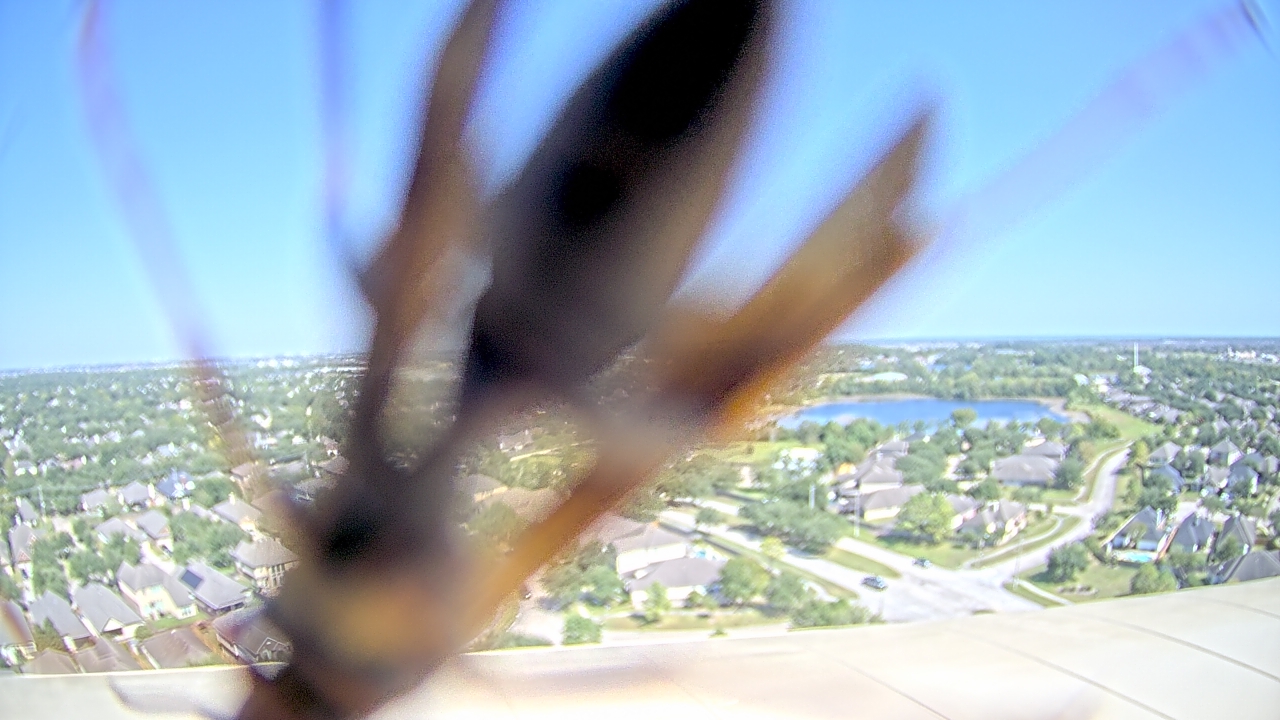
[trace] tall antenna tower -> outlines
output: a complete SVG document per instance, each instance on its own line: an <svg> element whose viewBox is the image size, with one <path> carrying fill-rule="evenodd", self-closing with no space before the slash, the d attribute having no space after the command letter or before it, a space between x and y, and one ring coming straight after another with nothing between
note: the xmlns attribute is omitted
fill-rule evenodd
<svg viewBox="0 0 1280 720"><path fill-rule="evenodd" d="M1139 364L1139 353L1138 344L1139 343L1135 342L1133 348L1133 370L1135 374L1138 372Z"/></svg>

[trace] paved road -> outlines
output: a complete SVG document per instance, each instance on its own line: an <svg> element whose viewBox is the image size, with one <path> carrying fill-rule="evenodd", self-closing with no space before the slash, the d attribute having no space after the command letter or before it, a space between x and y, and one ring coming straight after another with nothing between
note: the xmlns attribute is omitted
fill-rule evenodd
<svg viewBox="0 0 1280 720"><path fill-rule="evenodd" d="M810 557L790 551L781 561L807 571L831 583L856 591L864 605L890 622L916 621L966 616L978 612L1016 612L1038 610L1041 606L1005 591L1000 583L992 585L983 578L970 578L959 572L938 568L916 568L910 558L846 538L839 544L843 548L890 566L902 573L904 577L887 580L887 589L879 592L862 584L869 575L821 558ZM737 530L719 527L703 528L708 534L754 550L760 550L759 541ZM685 514L667 511L661 519L670 526L687 531L692 531L692 520Z"/></svg>

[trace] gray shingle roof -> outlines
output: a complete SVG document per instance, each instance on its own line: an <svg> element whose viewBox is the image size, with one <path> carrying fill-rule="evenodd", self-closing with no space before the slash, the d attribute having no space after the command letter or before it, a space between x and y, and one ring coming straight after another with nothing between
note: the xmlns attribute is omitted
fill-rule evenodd
<svg viewBox="0 0 1280 720"><path fill-rule="evenodd" d="M45 594L30 603L29 608L33 624L38 627L48 621L57 633L61 636L79 640L90 637L91 633L81 620L73 611L69 601L47 590Z"/></svg>
<svg viewBox="0 0 1280 720"><path fill-rule="evenodd" d="M142 623L141 617L118 595L101 584L90 583L75 590L73 594L74 603L81 615L98 634L115 629L112 625L123 626Z"/></svg>
<svg viewBox="0 0 1280 720"><path fill-rule="evenodd" d="M280 660L291 651L291 644L286 641L283 634L256 609L245 608L216 618L212 624L217 635L225 642L236 647L244 659L251 661Z"/></svg>
<svg viewBox="0 0 1280 720"><path fill-rule="evenodd" d="M136 567L126 562L121 564L116 573L118 583L134 592L147 588L160 586L168 593L175 606L180 607L191 605L194 601L194 597L188 589L174 577L153 564L142 562Z"/></svg>
<svg viewBox="0 0 1280 720"><path fill-rule="evenodd" d="M174 500L183 498L188 496L194 488L194 482L188 474L174 471L156 484L157 491L166 497Z"/></svg>
<svg viewBox="0 0 1280 720"><path fill-rule="evenodd" d="M898 487L881 490L862 495L861 506L862 511L900 507L912 497L924 491L924 487L920 485L906 485Z"/></svg>
<svg viewBox="0 0 1280 720"><path fill-rule="evenodd" d="M714 585L725 562L706 558L686 557L656 563L645 568L642 575L629 581L626 586L629 591L644 590L654 583L659 582L667 588L704 587Z"/></svg>
<svg viewBox="0 0 1280 720"><path fill-rule="evenodd" d="M160 633L141 642L140 649L147 658L158 668L182 668L204 663L217 655L197 637L189 627L183 627Z"/></svg>
<svg viewBox="0 0 1280 720"><path fill-rule="evenodd" d="M1171 542L1183 551L1196 551L1207 547L1216 529L1214 525L1209 519L1202 516L1193 514L1185 519L1179 526Z"/></svg>
<svg viewBox="0 0 1280 720"><path fill-rule="evenodd" d="M1273 577L1280 577L1280 551L1266 551L1255 549L1219 567L1214 574L1218 582L1244 582Z"/></svg>
<svg viewBox="0 0 1280 720"><path fill-rule="evenodd" d="M135 521L140 529L149 537L154 540L166 538L171 536L168 518L158 511L151 510L138 517Z"/></svg>
<svg viewBox="0 0 1280 720"><path fill-rule="evenodd" d="M261 517L262 512L250 504L234 497L217 505L212 509L213 513L227 521L238 525L244 522L256 523Z"/></svg>
<svg viewBox="0 0 1280 720"><path fill-rule="evenodd" d="M15 503L17 509L17 513L22 522L29 523L34 523L39 519L40 515L34 505L25 498L19 497Z"/></svg>
<svg viewBox="0 0 1280 720"><path fill-rule="evenodd" d="M104 538L111 538L118 535L123 535L127 538L141 542L147 539L146 535L137 529L129 525L118 517L113 517L95 527L95 531Z"/></svg>
<svg viewBox="0 0 1280 720"><path fill-rule="evenodd" d="M86 510L92 510L106 504L110 498L109 494L104 490L100 489L96 489L81 495L81 501L82 507Z"/></svg>
<svg viewBox="0 0 1280 720"><path fill-rule="evenodd" d="M141 670L141 666L131 654L117 643L107 637L100 637L95 639L93 644L74 653L74 658L84 672L113 672L118 671Z"/></svg>
<svg viewBox="0 0 1280 720"><path fill-rule="evenodd" d="M40 536L39 532L26 525L16 525L9 531L9 541L11 553L11 562L16 563L31 562L30 550L36 539Z"/></svg>
<svg viewBox="0 0 1280 720"><path fill-rule="evenodd" d="M250 568L269 567L294 562L298 559L294 553L273 538L265 537L255 541L241 541L232 552L232 558Z"/></svg>
<svg viewBox="0 0 1280 720"><path fill-rule="evenodd" d="M636 550L653 548L686 543L685 538L681 536L654 525L646 525L644 530L637 534L625 536L614 540L612 544L619 553Z"/></svg>
<svg viewBox="0 0 1280 720"><path fill-rule="evenodd" d="M247 601L250 591L247 587L241 584L201 562L192 562L178 573L178 578L191 592L199 602L214 611L222 611L232 608Z"/></svg>
<svg viewBox="0 0 1280 720"><path fill-rule="evenodd" d="M137 481L132 481L120 490L121 499L125 505L139 505L146 504L151 498L151 493L149 487Z"/></svg>
<svg viewBox="0 0 1280 720"><path fill-rule="evenodd" d="M1040 455L1027 455L1023 454L999 459L994 462L991 476L1002 482L1035 482L1052 483L1058 463L1055 459Z"/></svg>
<svg viewBox="0 0 1280 720"><path fill-rule="evenodd" d="M64 652L52 650L45 650L38 653L35 658L21 667L22 674L74 674L79 672L78 668L70 656Z"/></svg>
<svg viewBox="0 0 1280 720"><path fill-rule="evenodd" d="M21 608L12 600L0 602L0 647L16 645L26 645L33 642L33 637L31 629Z"/></svg>

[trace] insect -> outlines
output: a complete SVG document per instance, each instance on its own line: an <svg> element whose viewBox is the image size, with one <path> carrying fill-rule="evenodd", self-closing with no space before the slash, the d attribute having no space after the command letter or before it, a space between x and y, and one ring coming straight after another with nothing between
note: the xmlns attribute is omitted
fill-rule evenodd
<svg viewBox="0 0 1280 720"><path fill-rule="evenodd" d="M587 527L645 481L672 453L739 427L774 380L840 324L922 248L925 231L912 220L912 200L928 138L931 112L921 109L868 173L758 291L727 318L670 300L721 194L756 98L778 12L774 1L678 0L659 9L583 83L517 179L488 203L479 198L462 136L500 2L472 0L449 38L436 70L409 191L396 228L359 279L376 318L344 453L351 465L338 486L311 511L294 513L303 560L265 611L294 643L294 658L276 675L258 674L240 717L361 717L418 684L480 630L501 601ZM495 563L479 564L466 554L446 513L458 454L503 416L550 399L567 402L594 420L600 455L551 515L529 527ZM457 257L468 254L487 258L494 278L473 311L455 422L447 433L407 461L389 456L383 420L397 370L404 366L414 333L428 320L439 318L457 285ZM86 96L102 157L146 255L163 256L168 241L112 92L91 7L82 48ZM621 413L606 416L583 400L582 384L633 345L649 366L648 390ZM201 400L234 460L249 452L212 363L199 363ZM204 354L191 311L174 316L194 357Z"/></svg>

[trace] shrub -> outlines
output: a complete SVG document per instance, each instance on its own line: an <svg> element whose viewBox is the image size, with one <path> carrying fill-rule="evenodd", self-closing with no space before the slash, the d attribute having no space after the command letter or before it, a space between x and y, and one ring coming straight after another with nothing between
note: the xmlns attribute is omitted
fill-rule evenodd
<svg viewBox="0 0 1280 720"><path fill-rule="evenodd" d="M570 645L594 643L601 642L602 630L600 625L588 618L575 614L566 618L563 637L563 645Z"/></svg>

